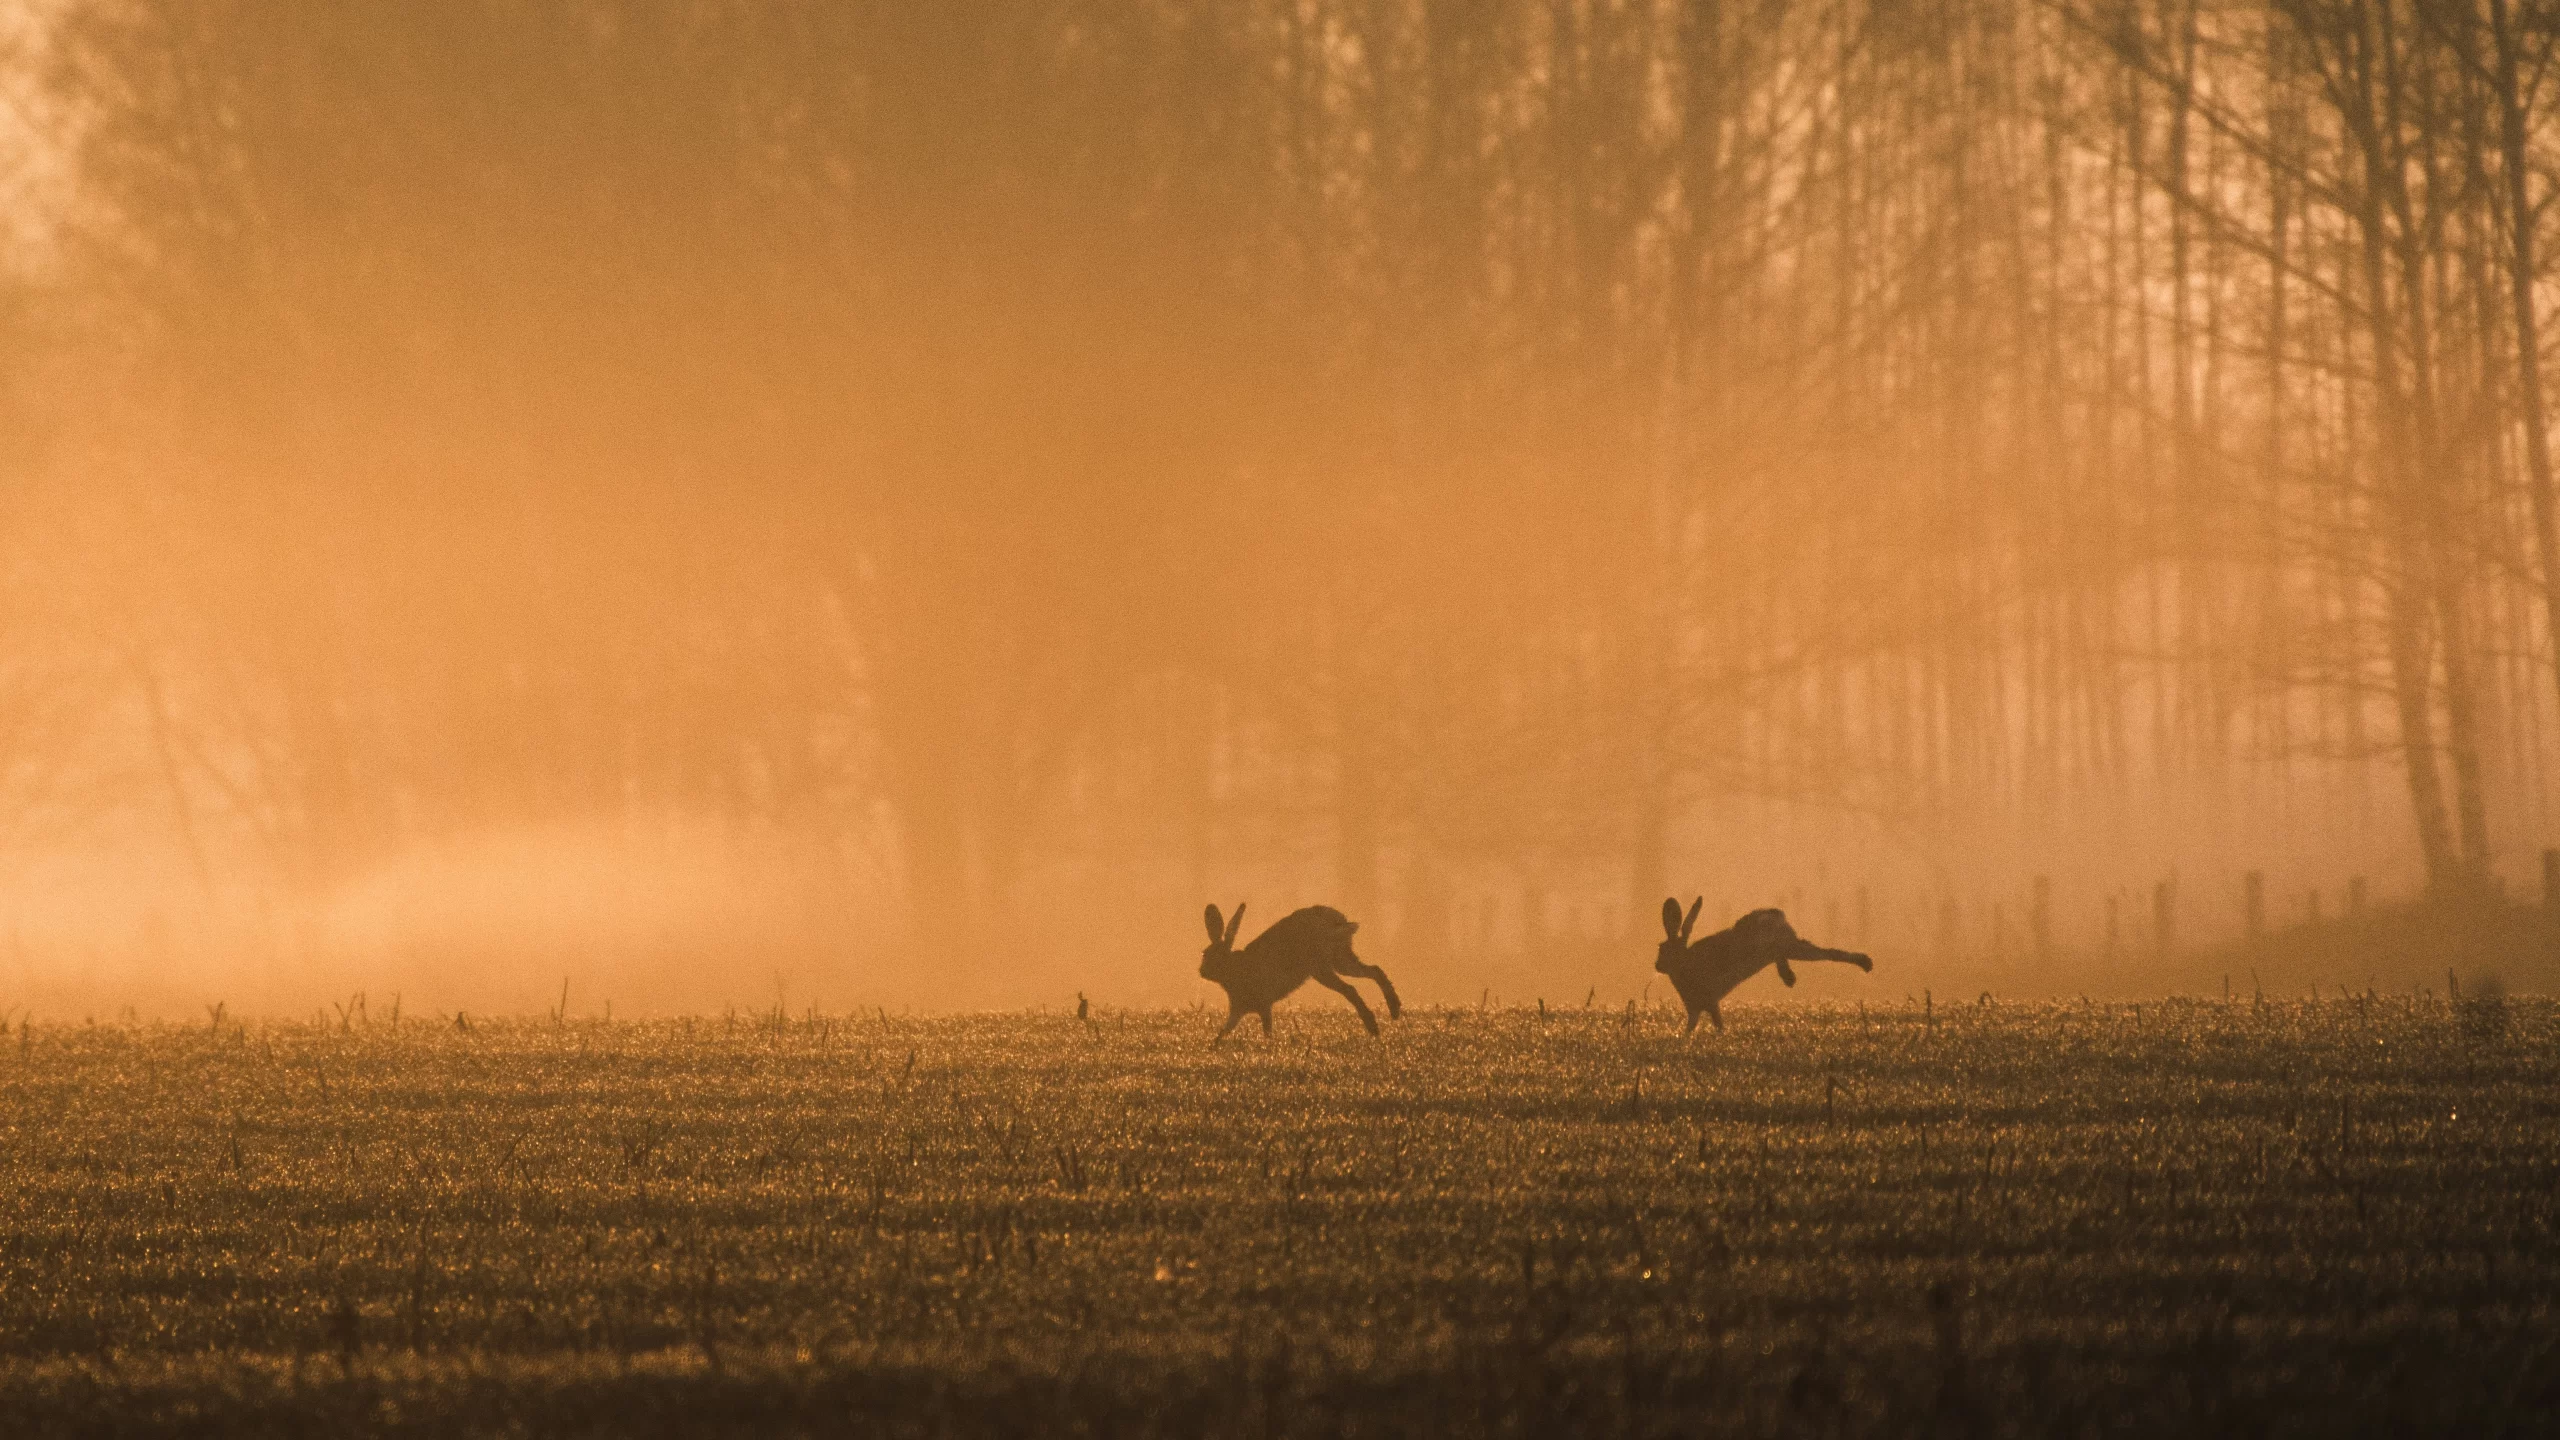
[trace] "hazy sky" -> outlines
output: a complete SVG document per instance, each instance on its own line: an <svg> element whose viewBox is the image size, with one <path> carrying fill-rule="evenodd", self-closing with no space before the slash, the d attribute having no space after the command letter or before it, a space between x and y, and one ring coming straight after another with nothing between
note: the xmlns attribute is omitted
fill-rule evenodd
<svg viewBox="0 0 2560 1440"><path fill-rule="evenodd" d="M2443 123L2374 125L2307 79L2340 38L2245 6L2198 11L2195 60L2241 139L2182 109L2124 44L2170 45L2186 11L2144 6L2109 40L2048 5L1919 12L1833 0L1766 19L1676 6L1014 3L513 4L66 0L8 7L0 172L25 258L5 295L0 464L10 469L0 711L24 984L85 1003L401 986L458 1004L531 1005L567 971L637 1007L772 991L955 1004L1188 997L1200 904L1340 905L1417 998L1607 983L1639 993L1661 895L1790 907L1803 930L1930 973L2074 990L2155 954L2162 883L2180 954L2238 935L2254 870L2270 924L2336 914L2354 877L2376 897L2528 886L2550 841L2555 685L2510 306L2494 92L2423 26L2394 41ZM2480 176L2367 212L2358 144L2411 172ZM2524 163L2553 160L2537 113Z"/></svg>

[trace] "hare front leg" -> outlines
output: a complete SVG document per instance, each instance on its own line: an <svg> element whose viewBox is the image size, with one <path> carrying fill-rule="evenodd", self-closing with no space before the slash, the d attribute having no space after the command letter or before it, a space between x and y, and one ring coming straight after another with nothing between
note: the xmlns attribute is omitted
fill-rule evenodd
<svg viewBox="0 0 2560 1440"><path fill-rule="evenodd" d="M1380 1033L1374 1015L1356 989L1338 976L1328 973L1318 973L1312 977L1317 983L1342 995L1351 1003L1370 1035L1376 1036Z"/></svg>
<svg viewBox="0 0 2560 1440"><path fill-rule="evenodd" d="M1222 1041L1237 1025L1248 1011L1238 1002L1231 999L1231 1007L1230 1012L1223 1026L1211 1042L1213 1047ZM1264 1021L1267 1034L1268 1028L1268 1017L1266 1012Z"/></svg>

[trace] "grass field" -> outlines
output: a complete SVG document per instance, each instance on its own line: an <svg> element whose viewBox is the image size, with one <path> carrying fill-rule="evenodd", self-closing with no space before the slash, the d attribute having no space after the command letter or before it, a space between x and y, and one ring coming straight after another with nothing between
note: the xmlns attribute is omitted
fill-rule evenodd
<svg viewBox="0 0 2560 1440"><path fill-rule="evenodd" d="M580 1433L1237 1435L2559 1433L2560 1009L2543 1000L2349 999L1860 1010L1735 1006L1731 1032L1683 1041L1660 1011L1416 1010L1374 1042L1329 1004L1285 1013L1279 1041L1206 1046L1217 1014L719 1017L688 1022L384 1022L12 1029L0 1054L0 1427L9 1433L424 1434Z"/></svg>

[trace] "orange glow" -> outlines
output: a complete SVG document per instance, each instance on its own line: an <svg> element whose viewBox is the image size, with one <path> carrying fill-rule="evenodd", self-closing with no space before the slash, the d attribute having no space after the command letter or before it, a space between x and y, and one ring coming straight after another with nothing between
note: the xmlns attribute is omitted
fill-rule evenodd
<svg viewBox="0 0 2560 1440"><path fill-rule="evenodd" d="M2399 134L2414 212L2365 205L2360 120L2311 80L2331 38L2258 12L2213 11L2203 45L2095 33L2066 7L1485 5L815 0L698 4L49 0L0 20L0 185L18 199L0 291L0 837L10 855L0 1006L305 1009L358 990L455 1008L652 1010L744 1005L1191 1003L1201 904L1338 907L1416 1001L1646 996L1661 899L1705 896L1705 933L1775 904L1810 938L1875 954L1875 986L2106 992L2206 983L2209 947L2408 896L2531 898L2559 829L2549 571L2519 344L2496 88L2413 27L2407 63L2480 123ZM2189 52L2216 117L2186 113L2158 66ZM2547 168L2554 126L2534 114L2520 159ZM1800 994L1865 994L1828 966Z"/></svg>

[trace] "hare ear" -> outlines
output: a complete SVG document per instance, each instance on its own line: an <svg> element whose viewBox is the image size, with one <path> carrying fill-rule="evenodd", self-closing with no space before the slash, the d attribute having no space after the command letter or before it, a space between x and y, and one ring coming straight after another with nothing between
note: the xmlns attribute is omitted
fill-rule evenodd
<svg viewBox="0 0 2560 1440"><path fill-rule="evenodd" d="M1223 937L1224 941L1231 947L1240 929L1246 906L1245 902L1239 902L1229 921Z"/></svg>
<svg viewBox="0 0 2560 1440"><path fill-rule="evenodd" d="M1694 898L1679 929L1679 937L1685 944L1693 930L1703 905L1703 895Z"/></svg>
<svg viewBox="0 0 2560 1440"><path fill-rule="evenodd" d="M1225 922L1220 910L1213 902L1206 906L1204 918L1210 943L1214 945L1226 939Z"/></svg>
<svg viewBox="0 0 2560 1440"><path fill-rule="evenodd" d="M1666 939L1676 941L1682 939L1681 912L1676 898L1665 898L1661 912Z"/></svg>

